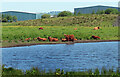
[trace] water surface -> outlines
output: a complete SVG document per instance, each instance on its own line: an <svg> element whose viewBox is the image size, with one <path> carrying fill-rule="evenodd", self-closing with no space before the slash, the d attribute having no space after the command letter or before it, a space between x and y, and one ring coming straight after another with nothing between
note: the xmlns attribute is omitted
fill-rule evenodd
<svg viewBox="0 0 120 77"><path fill-rule="evenodd" d="M20 47L2 48L2 63L6 65L6 67L11 67L19 69L26 70L31 69L31 67L37 67L42 70L46 69L47 70L53 70L53 71L58 68L63 69L66 71L75 71L87 69L93 69L97 68L101 69L103 66L107 68L112 68L113 65L115 69L117 66L118 68L118 42L97 42L95 43L79 43L68 45L64 44L46 45L38 45L30 46Z"/></svg>

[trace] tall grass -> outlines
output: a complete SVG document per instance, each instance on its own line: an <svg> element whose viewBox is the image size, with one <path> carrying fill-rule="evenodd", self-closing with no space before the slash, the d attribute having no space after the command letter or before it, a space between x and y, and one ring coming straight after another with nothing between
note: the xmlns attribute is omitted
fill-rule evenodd
<svg viewBox="0 0 120 77"><path fill-rule="evenodd" d="M118 15L111 14L107 15L108 14L99 15L93 14L89 14L87 15L74 16L66 17L51 18L45 19L39 19L33 20L21 21L10 23L3 23L3 26L21 26L19 25L26 26L76 26L74 25L83 26L107 26L105 27L110 26L112 26L113 22L116 20Z"/></svg>
<svg viewBox="0 0 120 77"><path fill-rule="evenodd" d="M44 76L50 76L54 77L52 76L57 77L78 77L82 76L87 77L119 77L120 76L120 72L119 69L116 69L116 71L113 71L113 69L110 69L108 70L104 68L100 71L98 70L100 69L95 69L94 72L92 70L80 71L72 71L64 72L64 70L56 69L57 70L53 72L53 71L46 72L46 71L39 70L38 68L32 68L31 70L27 70L23 72L22 70L14 69L10 67L11 68L4 68L4 66L1 68L3 69L2 74L3 77L10 76L14 76L14 77L18 76L22 77L23 76L31 76L31 77L35 76L39 77L38 76L46 77Z"/></svg>

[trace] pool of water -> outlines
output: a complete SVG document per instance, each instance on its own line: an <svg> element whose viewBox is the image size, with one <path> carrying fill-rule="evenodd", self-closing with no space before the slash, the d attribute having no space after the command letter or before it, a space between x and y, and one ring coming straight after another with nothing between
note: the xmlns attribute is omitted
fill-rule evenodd
<svg viewBox="0 0 120 77"><path fill-rule="evenodd" d="M11 67L24 70L28 70L32 68L33 67L37 67L42 70L46 69L46 71L49 70L53 70L53 71L58 68L63 69L66 71L75 71L89 69L94 69L96 68L101 69L102 67L111 68L113 67L116 68L118 67L118 42L98 42L94 43L77 43L69 45L64 44L46 45L38 45L30 46L20 47L2 48L2 63L5 64L6 67Z"/></svg>

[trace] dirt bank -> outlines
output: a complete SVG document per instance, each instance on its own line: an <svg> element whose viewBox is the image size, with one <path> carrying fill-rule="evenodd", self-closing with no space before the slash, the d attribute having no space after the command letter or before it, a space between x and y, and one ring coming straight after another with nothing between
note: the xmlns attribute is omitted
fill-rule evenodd
<svg viewBox="0 0 120 77"><path fill-rule="evenodd" d="M76 40L78 41L70 42L58 42L60 43L56 42L52 42L48 43L50 42L42 43L30 43L26 44L28 43L24 44L18 44L20 43L16 44L12 44L8 46L4 46L0 47L0 48L4 48L15 47L27 46L36 45L42 45L55 44L68 44L66 45L77 43L84 43L97 42L109 42L120 41L120 40Z"/></svg>

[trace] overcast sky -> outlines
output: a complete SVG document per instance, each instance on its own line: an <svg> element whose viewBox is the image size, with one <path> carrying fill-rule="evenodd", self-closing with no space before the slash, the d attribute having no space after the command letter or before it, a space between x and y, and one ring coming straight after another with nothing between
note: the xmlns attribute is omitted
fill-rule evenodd
<svg viewBox="0 0 120 77"><path fill-rule="evenodd" d="M120 0L1 0L4 2L118 2Z"/></svg>
<svg viewBox="0 0 120 77"><path fill-rule="evenodd" d="M91 6L101 5L108 6L118 7L118 4L119 0L2 0L1 4L2 6L2 8L0 8L1 9L0 11L20 11L31 12L36 13L36 12L38 13L43 12L58 11L62 11L67 10L73 12L74 10L74 8L86 7Z"/></svg>

